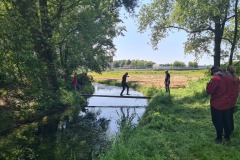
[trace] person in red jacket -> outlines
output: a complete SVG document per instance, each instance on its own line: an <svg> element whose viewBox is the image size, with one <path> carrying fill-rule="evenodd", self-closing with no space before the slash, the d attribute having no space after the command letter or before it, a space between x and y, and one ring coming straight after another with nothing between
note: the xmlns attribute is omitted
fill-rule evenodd
<svg viewBox="0 0 240 160"><path fill-rule="evenodd" d="M235 68L233 66L229 65L227 68L227 77L230 78L231 82L232 82L230 87L229 88L229 94L231 98L231 103L232 101L231 106L231 132L233 132L234 128L234 115L233 117L234 110L236 106L237 101L239 92L239 88L240 82L239 77L237 76Z"/></svg>
<svg viewBox="0 0 240 160"><path fill-rule="evenodd" d="M206 88L206 92L211 95L210 103L211 109L211 115L213 124L216 130L217 138L216 136L215 142L217 143L222 143L223 129L225 134L224 136L225 140L230 141L231 127L230 116L231 118L231 102L230 98L228 94L228 85L230 81L227 77L226 79L226 74L217 66L213 66L211 69L211 75L213 75L213 76L210 81L209 83L208 81Z"/></svg>
<svg viewBox="0 0 240 160"><path fill-rule="evenodd" d="M72 79L72 87L73 91L76 91L78 86L77 75L77 73L74 73L74 75Z"/></svg>

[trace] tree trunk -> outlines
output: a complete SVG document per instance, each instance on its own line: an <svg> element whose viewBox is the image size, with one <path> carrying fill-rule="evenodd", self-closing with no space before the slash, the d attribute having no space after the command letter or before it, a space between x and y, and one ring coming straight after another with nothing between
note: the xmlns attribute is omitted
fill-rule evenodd
<svg viewBox="0 0 240 160"><path fill-rule="evenodd" d="M229 65L232 65L233 61L233 55L235 48L237 39L238 29L238 10L237 12L238 8L238 0L236 0L235 5L235 18L234 16L235 23L234 34L233 41L231 45L232 45L231 48L229 59Z"/></svg>
<svg viewBox="0 0 240 160"><path fill-rule="evenodd" d="M48 75L49 79L51 83L51 85L54 90L58 90L59 86L58 87L57 77L55 69L54 61L53 52L51 48L51 44L50 46L49 43L48 38L49 40L52 36L52 29L48 15L47 4L47 0L40 0L39 3L41 10L40 9L41 13L42 31L42 36L41 34L42 39L41 44L42 42L43 49L42 54L44 58L46 65L47 63Z"/></svg>
<svg viewBox="0 0 240 160"><path fill-rule="evenodd" d="M220 68L221 53L221 24L217 23L215 23L215 30L214 45L214 66L219 66Z"/></svg>

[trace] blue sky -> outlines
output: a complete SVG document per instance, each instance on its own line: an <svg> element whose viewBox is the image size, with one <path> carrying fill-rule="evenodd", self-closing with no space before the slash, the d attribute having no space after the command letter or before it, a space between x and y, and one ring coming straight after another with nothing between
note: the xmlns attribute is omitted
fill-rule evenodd
<svg viewBox="0 0 240 160"><path fill-rule="evenodd" d="M190 55L184 55L184 47L183 43L187 41L186 33L182 31L180 32L175 32L171 34L166 38L159 42L158 50L153 50L150 44L150 31L148 31L145 33L139 33L137 25L133 18L131 18L125 11L125 17L123 12L122 17L124 23L118 25L125 25L128 32L124 32L125 36L120 36L114 39L114 43L117 50L113 59L116 60L128 60L126 59L135 60L141 60L152 61L158 64L163 64L172 63L175 61L179 61L183 62L187 65L189 61L193 62L195 60L194 56ZM200 65L213 65L213 57L205 56L197 62Z"/></svg>

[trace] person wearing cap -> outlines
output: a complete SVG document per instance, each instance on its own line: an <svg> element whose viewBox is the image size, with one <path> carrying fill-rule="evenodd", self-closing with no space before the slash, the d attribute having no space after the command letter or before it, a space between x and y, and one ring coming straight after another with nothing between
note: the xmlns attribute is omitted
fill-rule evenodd
<svg viewBox="0 0 240 160"><path fill-rule="evenodd" d="M120 94L120 96L123 96L123 93L126 87L127 87L127 95L129 95L129 87L127 83L126 82L127 77L129 77L128 74L128 72L126 72L122 77L122 90Z"/></svg>
<svg viewBox="0 0 240 160"><path fill-rule="evenodd" d="M229 83L231 84L229 85L228 90L231 100L232 103L231 104L231 133L233 132L234 128L234 118L233 114L236 107L236 105L239 93L239 89L240 81L235 69L232 65L229 65L226 70L227 76L230 80L233 83Z"/></svg>
<svg viewBox="0 0 240 160"><path fill-rule="evenodd" d="M169 92L170 94L170 75L167 69L165 72L165 81L164 81L166 92Z"/></svg>
<svg viewBox="0 0 240 160"><path fill-rule="evenodd" d="M224 139L228 141L230 141L231 127L230 117L231 113L231 100L228 94L228 84L230 84L230 82L228 78L226 78L226 74L217 66L213 66L211 69L211 73L212 77L210 81L207 84L206 88L206 92L211 96L210 101L211 114L212 122L216 130L217 137L214 139L215 143L221 143L222 141L223 131L224 129Z"/></svg>

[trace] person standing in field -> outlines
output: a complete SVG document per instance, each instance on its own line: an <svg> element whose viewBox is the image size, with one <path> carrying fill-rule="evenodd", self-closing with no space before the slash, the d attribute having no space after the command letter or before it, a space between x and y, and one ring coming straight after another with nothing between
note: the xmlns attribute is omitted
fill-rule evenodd
<svg viewBox="0 0 240 160"><path fill-rule="evenodd" d="M229 88L229 94L231 98L231 117L230 115L231 121L231 133L233 132L234 128L234 116L233 114L236 107L236 105L239 93L239 89L240 81L235 69L233 66L229 65L227 68L227 77L231 79L229 80L232 80L232 82L228 88Z"/></svg>
<svg viewBox="0 0 240 160"><path fill-rule="evenodd" d="M120 94L120 96L123 96L123 93L126 87L127 87L127 95L129 95L129 87L127 83L126 82L127 77L129 77L128 74L128 72L126 72L122 77L122 83L121 81L122 85L122 90Z"/></svg>
<svg viewBox="0 0 240 160"><path fill-rule="evenodd" d="M169 92L170 94L170 75L167 69L165 72L165 81L164 81L166 92Z"/></svg>
<svg viewBox="0 0 240 160"><path fill-rule="evenodd" d="M210 98L211 116L212 122L215 128L217 136L214 140L214 142L218 144L223 142L222 141L223 131L224 129L224 138L226 141L230 141L231 127L231 101L228 90L228 84L230 83L229 78L226 78L226 74L217 66L213 66L211 69L211 75L213 76L209 82L208 81L206 88L206 92L212 97Z"/></svg>

